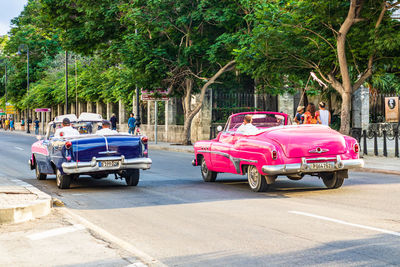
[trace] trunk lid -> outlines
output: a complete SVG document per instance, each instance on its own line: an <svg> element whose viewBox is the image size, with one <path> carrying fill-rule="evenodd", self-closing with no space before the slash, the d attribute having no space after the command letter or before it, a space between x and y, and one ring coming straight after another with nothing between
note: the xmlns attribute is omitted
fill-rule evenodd
<svg viewBox="0 0 400 267"><path fill-rule="evenodd" d="M106 136L105 137L99 136L84 138L79 138L71 140L72 144L73 160L83 162L91 161L93 157L99 158L110 157L117 157L123 155L127 159L141 157L143 151L141 142L139 136L119 136Z"/></svg>
<svg viewBox="0 0 400 267"><path fill-rule="evenodd" d="M286 156L290 158L313 157L319 157L330 156L346 153L346 144L343 135L327 127L317 126L306 126L290 127L285 127L275 130L271 129L271 131L266 133L267 137L280 144Z"/></svg>

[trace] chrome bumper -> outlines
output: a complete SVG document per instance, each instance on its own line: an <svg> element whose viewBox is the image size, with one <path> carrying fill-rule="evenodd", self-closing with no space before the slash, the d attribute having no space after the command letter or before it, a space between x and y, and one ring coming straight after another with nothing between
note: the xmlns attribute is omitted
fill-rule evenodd
<svg viewBox="0 0 400 267"><path fill-rule="evenodd" d="M151 167L152 161L150 158L142 158L126 159L122 156L120 157L109 157L99 158L93 157L90 162L65 162L61 165L64 173L69 174L75 174L96 172L107 171L115 171L129 169L148 169ZM119 161L118 166L108 166L110 167L99 166L99 162L103 161Z"/></svg>
<svg viewBox="0 0 400 267"><path fill-rule="evenodd" d="M342 170L346 170L354 168L360 168L364 166L364 161L361 159L341 160L339 155L335 158L318 158L310 159L302 158L301 163L292 164L274 165L266 165L262 166L263 173L271 175L279 175L296 174L307 173L326 172L330 172ZM316 165L312 163L323 163L326 162L331 162L332 168L315 168ZM316 161L318 162L308 163L308 161Z"/></svg>

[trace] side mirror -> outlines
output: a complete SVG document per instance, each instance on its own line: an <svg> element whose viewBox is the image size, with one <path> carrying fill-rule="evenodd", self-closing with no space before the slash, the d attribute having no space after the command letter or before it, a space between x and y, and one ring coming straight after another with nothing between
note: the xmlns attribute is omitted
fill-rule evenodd
<svg viewBox="0 0 400 267"><path fill-rule="evenodd" d="M221 125L220 125L218 126L217 127L217 131L220 132L223 130L223 129Z"/></svg>

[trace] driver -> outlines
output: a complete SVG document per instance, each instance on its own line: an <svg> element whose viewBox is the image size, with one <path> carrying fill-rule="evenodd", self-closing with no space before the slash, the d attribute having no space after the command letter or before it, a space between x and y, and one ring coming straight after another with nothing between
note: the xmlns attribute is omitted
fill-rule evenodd
<svg viewBox="0 0 400 267"><path fill-rule="evenodd" d="M62 137L79 136L79 132L77 130L70 126L70 121L68 118L64 118L62 122L62 125L63 127L56 130L54 137L58 137L58 138Z"/></svg>
<svg viewBox="0 0 400 267"><path fill-rule="evenodd" d="M110 129L111 125L110 121L106 120L103 120L102 123L102 128L101 130L97 130L96 133L96 134L101 135L111 135L118 134L118 132L114 130L112 130Z"/></svg>
<svg viewBox="0 0 400 267"><path fill-rule="evenodd" d="M253 134L258 131L257 127L252 124L252 116L250 115L246 115L245 114L243 123L237 130L237 132L241 132L246 135Z"/></svg>

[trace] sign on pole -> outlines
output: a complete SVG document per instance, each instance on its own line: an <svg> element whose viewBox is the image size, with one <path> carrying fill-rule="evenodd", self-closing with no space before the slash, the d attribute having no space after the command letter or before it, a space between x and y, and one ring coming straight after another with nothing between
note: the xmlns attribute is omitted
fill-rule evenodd
<svg viewBox="0 0 400 267"><path fill-rule="evenodd" d="M0 117L2 115L6 115L6 114L2 108L0 108Z"/></svg>
<svg viewBox="0 0 400 267"><path fill-rule="evenodd" d="M35 109L35 112L51 112L51 109L49 108L39 108Z"/></svg>
<svg viewBox="0 0 400 267"><path fill-rule="evenodd" d="M11 103L6 103L6 109L5 113L8 114L15 114L16 112L14 105L10 104Z"/></svg>
<svg viewBox="0 0 400 267"><path fill-rule="evenodd" d="M169 99L168 92L165 90L157 89L159 90L152 90L150 91L146 90L142 90L141 93L141 100L144 101L168 101Z"/></svg>

